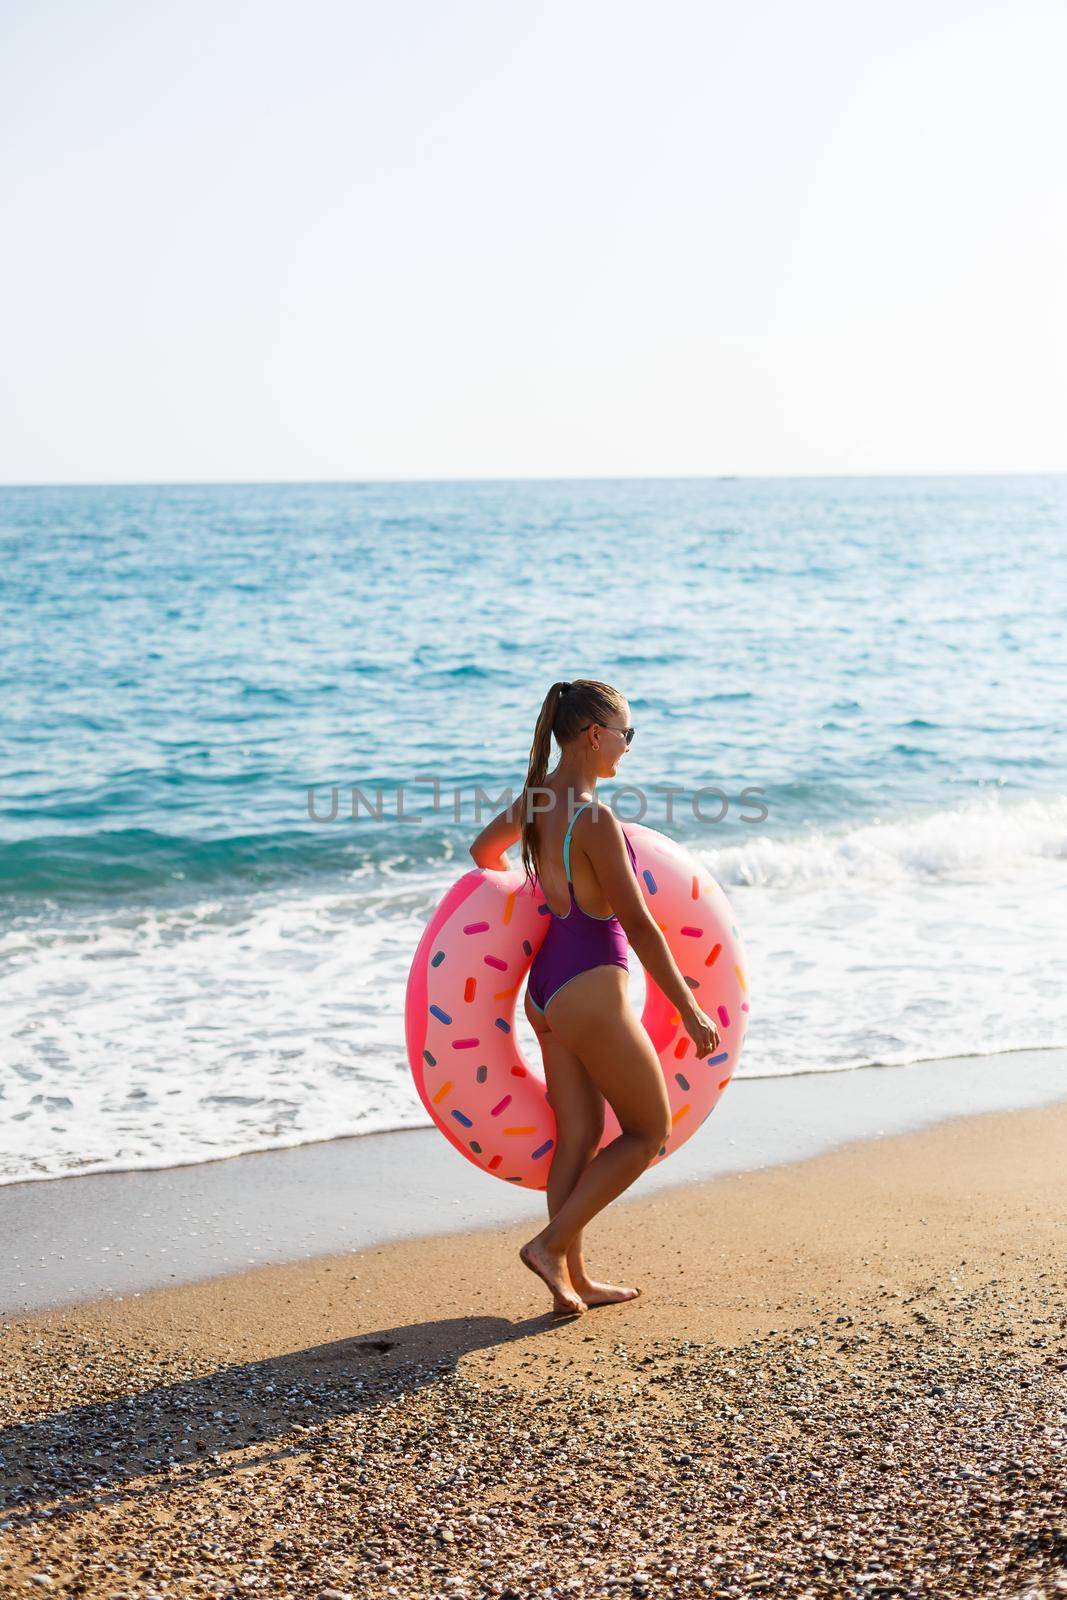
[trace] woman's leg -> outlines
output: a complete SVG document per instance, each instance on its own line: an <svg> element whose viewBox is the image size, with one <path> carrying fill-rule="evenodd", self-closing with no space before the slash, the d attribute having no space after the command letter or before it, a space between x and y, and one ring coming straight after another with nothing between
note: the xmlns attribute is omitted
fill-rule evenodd
<svg viewBox="0 0 1067 1600"><path fill-rule="evenodd" d="M540 1043L549 1101L555 1118L555 1141L546 1189L549 1219L556 1214L598 1149L604 1126L604 1099L590 1079L578 1057L562 1043L550 1028L544 1016L527 1002L526 1015ZM579 1229L565 1255L571 1285L581 1293L579 1282L588 1282L582 1253L583 1239Z"/></svg>
<svg viewBox="0 0 1067 1600"><path fill-rule="evenodd" d="M543 1277L558 1298L578 1312L583 1305L571 1302L565 1262L570 1246L590 1219L633 1183L654 1158L670 1132L669 1101L658 1058L641 1023L629 1003L627 975L623 968L604 966L579 975L553 997L546 1021L556 1039L580 1060L594 1086L610 1102L623 1131L586 1166L568 1196L542 1231L519 1252L526 1265Z"/></svg>
<svg viewBox="0 0 1067 1600"><path fill-rule="evenodd" d="M561 1043L541 1013L528 1003L525 1012L540 1044L550 1104L555 1117L556 1137L546 1190L549 1219L556 1215L599 1148L604 1128L604 1096L596 1089L578 1056ZM580 1229L572 1240L565 1257L570 1283L587 1306L616 1303L636 1297L640 1290L621 1285L593 1280L587 1272L583 1254L583 1235ZM558 1310L571 1309L556 1297Z"/></svg>

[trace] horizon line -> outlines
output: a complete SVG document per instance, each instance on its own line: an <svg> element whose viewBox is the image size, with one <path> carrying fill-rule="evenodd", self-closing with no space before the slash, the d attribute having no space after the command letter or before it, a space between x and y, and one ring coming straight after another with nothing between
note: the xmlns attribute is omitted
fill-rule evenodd
<svg viewBox="0 0 1067 1600"><path fill-rule="evenodd" d="M336 478L231 478L58 480L36 481L1 481L0 490L127 488L322 487L382 487L497 484L706 482L749 481L837 480L1044 477L1067 477L1067 469L1029 469L849 472L581 474L564 474L386 478L364 477Z"/></svg>

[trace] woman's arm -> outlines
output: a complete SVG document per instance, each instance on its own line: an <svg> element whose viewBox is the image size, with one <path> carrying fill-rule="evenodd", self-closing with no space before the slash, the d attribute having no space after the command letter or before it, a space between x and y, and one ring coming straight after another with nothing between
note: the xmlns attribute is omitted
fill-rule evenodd
<svg viewBox="0 0 1067 1600"><path fill-rule="evenodd" d="M504 852L521 838L521 796L505 810L492 819L471 844L470 854L477 866L494 871L509 871L513 865Z"/></svg>
<svg viewBox="0 0 1067 1600"><path fill-rule="evenodd" d="M677 1009L692 1038L710 1041L709 1050L719 1047L718 1027L702 1010L679 969L661 929L646 905L629 858L621 825L610 809L604 807L594 821L591 813L586 813L589 822L583 833L582 844L594 868L598 880L643 968Z"/></svg>

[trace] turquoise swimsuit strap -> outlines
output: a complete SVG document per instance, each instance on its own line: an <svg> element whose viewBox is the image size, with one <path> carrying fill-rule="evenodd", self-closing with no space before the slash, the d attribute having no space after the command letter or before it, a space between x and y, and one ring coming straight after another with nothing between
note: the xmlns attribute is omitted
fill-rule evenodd
<svg viewBox="0 0 1067 1600"><path fill-rule="evenodd" d="M569 886L571 883L570 848L572 830L579 815L593 803L585 802L576 812L567 831L564 842L563 853L566 879Z"/></svg>

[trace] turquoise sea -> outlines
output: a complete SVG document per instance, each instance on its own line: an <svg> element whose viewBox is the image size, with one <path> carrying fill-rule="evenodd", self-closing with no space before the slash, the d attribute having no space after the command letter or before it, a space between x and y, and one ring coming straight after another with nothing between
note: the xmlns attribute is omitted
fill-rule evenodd
<svg viewBox="0 0 1067 1600"><path fill-rule="evenodd" d="M614 784L618 813L681 838L721 882L746 933L752 1006L740 1077L847 1070L1067 1044L1063 931L1067 923L1067 477L1020 476L0 489L0 1182L191 1161L428 1121L405 1066L403 1004L408 966L423 925L446 887L471 865L466 848L499 799L522 786L537 709L555 677L611 680L628 697L638 734Z"/></svg>

